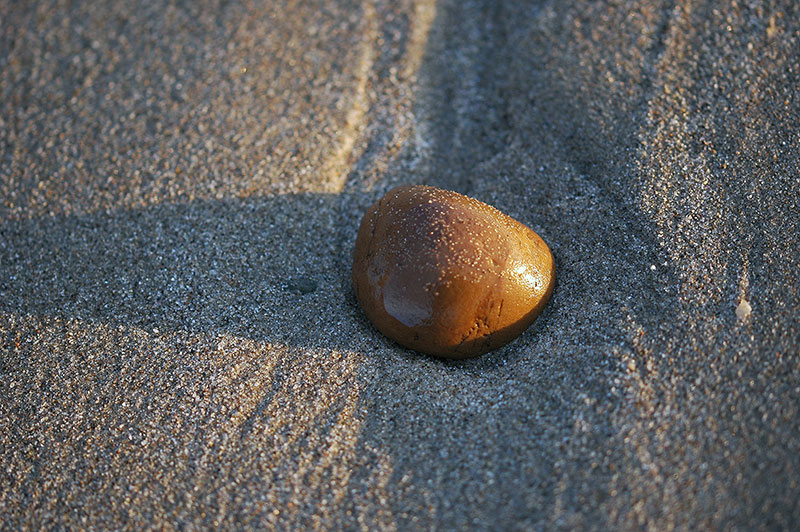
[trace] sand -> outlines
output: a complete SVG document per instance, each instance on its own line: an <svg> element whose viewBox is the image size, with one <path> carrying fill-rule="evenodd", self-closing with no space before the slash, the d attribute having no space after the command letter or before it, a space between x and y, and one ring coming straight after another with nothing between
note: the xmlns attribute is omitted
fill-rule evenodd
<svg viewBox="0 0 800 532"><path fill-rule="evenodd" d="M596 2L447 0L260 2L254 1L29 3L0 2L0 529L565 530L793 529L800 523L800 100L800 4L787 0L764 4L732 1ZM526 334L499 351L467 362L444 362L403 349L376 333L357 306L350 285L351 252L360 217L371 202L397 183L427 183L474 196L529 225L551 245L559 275L551 303Z"/></svg>

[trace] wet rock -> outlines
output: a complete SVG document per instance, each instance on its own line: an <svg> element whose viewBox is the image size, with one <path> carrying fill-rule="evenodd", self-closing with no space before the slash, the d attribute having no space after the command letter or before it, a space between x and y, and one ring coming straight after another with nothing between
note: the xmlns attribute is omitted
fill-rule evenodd
<svg viewBox="0 0 800 532"><path fill-rule="evenodd" d="M551 295L555 279L554 260L549 248L537 234L521 223L484 203L457 193L426 186L405 186L392 189L368 210L361 223L356 242L352 275L356 296L367 316L384 335L405 346L423 353L449 358L470 358L501 347L522 333L538 316Z"/></svg>

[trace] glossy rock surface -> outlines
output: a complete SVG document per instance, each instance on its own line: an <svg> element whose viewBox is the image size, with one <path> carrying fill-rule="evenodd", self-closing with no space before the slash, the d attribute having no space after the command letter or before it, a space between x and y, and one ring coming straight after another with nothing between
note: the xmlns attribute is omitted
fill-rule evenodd
<svg viewBox="0 0 800 532"><path fill-rule="evenodd" d="M356 296L367 316L383 334L405 346L423 353L449 358L470 358L501 347L522 333L538 316L551 295L555 279L554 260L549 248L537 234L521 223L486 204L458 193L425 186L405 186L392 189L369 209L361 223L354 252L353 279Z"/></svg>

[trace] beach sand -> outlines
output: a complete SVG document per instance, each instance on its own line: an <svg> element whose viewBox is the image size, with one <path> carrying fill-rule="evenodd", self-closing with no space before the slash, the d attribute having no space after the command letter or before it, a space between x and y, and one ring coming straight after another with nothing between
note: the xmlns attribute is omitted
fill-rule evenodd
<svg viewBox="0 0 800 532"><path fill-rule="evenodd" d="M760 4L732 0L595 2L452 0L146 2L0 3L0 529L559 530L790 530L800 524L800 66L800 4L789 0ZM527 224L546 240L557 260L557 285L551 301L535 324L507 347L474 360L448 363L403 349L377 333L355 303L350 280L352 249L361 214L387 190L400 183L425 183L472 195Z"/></svg>

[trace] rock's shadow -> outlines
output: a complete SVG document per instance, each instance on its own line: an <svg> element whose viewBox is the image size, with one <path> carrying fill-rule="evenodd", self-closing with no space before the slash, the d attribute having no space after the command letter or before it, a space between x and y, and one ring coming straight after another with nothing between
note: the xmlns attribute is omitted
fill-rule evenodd
<svg viewBox="0 0 800 532"><path fill-rule="evenodd" d="M196 201L185 204L163 204L147 208L80 215L47 217L7 222L0 227L0 311L94 321L143 328L231 334L267 342L301 343L305 346L341 337L331 332L345 320L359 319L349 280L351 246L361 208L342 195L294 194L255 199L216 201Z"/></svg>

